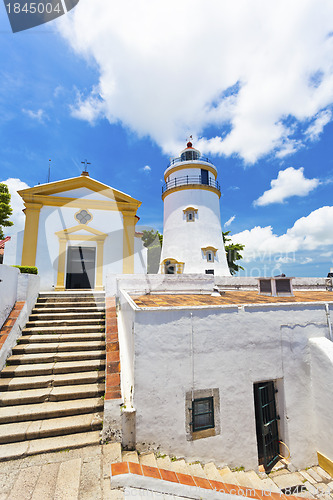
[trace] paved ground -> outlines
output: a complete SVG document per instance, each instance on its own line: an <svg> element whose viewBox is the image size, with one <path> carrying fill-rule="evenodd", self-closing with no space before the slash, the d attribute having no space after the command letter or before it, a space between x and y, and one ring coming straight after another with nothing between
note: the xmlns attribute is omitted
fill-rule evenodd
<svg viewBox="0 0 333 500"><path fill-rule="evenodd" d="M109 444L101 446L93 446L72 450L43 454L0 463L0 500L103 500L116 499L118 496L117 492L111 492L110 483L110 462L121 460L120 446Z"/></svg>

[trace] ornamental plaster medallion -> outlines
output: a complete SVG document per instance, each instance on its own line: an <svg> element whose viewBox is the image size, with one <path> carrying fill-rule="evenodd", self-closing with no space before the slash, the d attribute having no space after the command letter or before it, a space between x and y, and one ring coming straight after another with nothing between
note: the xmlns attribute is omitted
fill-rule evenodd
<svg viewBox="0 0 333 500"><path fill-rule="evenodd" d="M93 218L91 213L87 210L86 209L82 209L74 215L75 219L81 224L88 224L92 219Z"/></svg>

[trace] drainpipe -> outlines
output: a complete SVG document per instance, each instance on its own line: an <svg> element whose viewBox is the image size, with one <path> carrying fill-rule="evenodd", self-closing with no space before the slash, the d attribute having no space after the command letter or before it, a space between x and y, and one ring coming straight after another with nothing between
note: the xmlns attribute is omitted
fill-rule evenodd
<svg viewBox="0 0 333 500"><path fill-rule="evenodd" d="M191 319L191 359L192 377L192 391L191 389L192 395L192 403L194 400L194 341L193 322L193 315L191 311L190 315Z"/></svg>
<svg viewBox="0 0 333 500"><path fill-rule="evenodd" d="M330 314L329 304L327 303L326 302L325 307L326 315L329 332L329 338L332 342L333 340L332 325L331 321Z"/></svg>

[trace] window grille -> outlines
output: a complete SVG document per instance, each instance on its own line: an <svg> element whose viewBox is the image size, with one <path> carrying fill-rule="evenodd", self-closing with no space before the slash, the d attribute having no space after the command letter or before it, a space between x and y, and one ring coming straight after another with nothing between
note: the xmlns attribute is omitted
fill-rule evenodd
<svg viewBox="0 0 333 500"><path fill-rule="evenodd" d="M213 397L206 398L202 398L193 400L192 405L192 431L194 432L210 428L214 428L214 404Z"/></svg>

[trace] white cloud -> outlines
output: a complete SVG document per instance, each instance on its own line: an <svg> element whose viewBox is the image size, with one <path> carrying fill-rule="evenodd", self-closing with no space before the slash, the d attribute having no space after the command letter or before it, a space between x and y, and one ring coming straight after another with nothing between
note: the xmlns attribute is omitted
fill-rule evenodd
<svg viewBox="0 0 333 500"><path fill-rule="evenodd" d="M32 119L37 121L41 123L44 123L48 118L44 110L40 109L36 110L38 111L34 111L27 109L23 108L21 111Z"/></svg>
<svg viewBox="0 0 333 500"><path fill-rule="evenodd" d="M25 221L25 216L22 211L24 208L23 200L22 199L17 192L19 190L25 189L30 187L26 183L16 178L9 178L6 180L0 181L7 185L11 196L11 200L10 204L13 211L12 216L11 214L10 219L14 224L13 226L4 229L5 236L14 234L24 229Z"/></svg>
<svg viewBox="0 0 333 500"><path fill-rule="evenodd" d="M260 258L268 258L273 255L281 254L285 257L292 257L293 252L306 251L313 251L319 249L331 248L333 244L333 206L324 206L297 220L292 227L287 230L285 234L280 235L274 234L271 226L262 227L258 225L250 230L246 230L231 236L233 242L245 244L245 248L243 252L244 260L248 262Z"/></svg>
<svg viewBox="0 0 333 500"><path fill-rule="evenodd" d="M70 107L71 115L76 118L87 121L93 125L100 116L102 116L105 109L105 104L101 98L96 87L94 87L90 95L85 98L81 92L77 91L76 99L76 103Z"/></svg>
<svg viewBox="0 0 333 500"><path fill-rule="evenodd" d="M236 217L235 215L231 217L230 218L230 219L224 223L224 227L226 227L230 226L233 221L234 221Z"/></svg>
<svg viewBox="0 0 333 500"><path fill-rule="evenodd" d="M151 171L151 167L147 165L145 166L139 170L147 174L149 174Z"/></svg>
<svg viewBox="0 0 333 500"><path fill-rule="evenodd" d="M314 121L307 129L305 133L309 138L312 142L318 139L324 128L331 120L332 119L332 115L331 111L327 110L318 114Z"/></svg>
<svg viewBox="0 0 333 500"><path fill-rule="evenodd" d="M178 154L188 134L193 134L196 144L205 154L238 155L250 163L274 151L281 156L297 150L310 137L304 133L296 140L294 136L298 125L312 119L333 103L333 70L332 59L333 37L333 2L329 0L281 0L275 3L264 0L235 1L221 0L171 0L167 2L124 0L118 3L101 0L81 0L70 15L61 17L57 22L61 32L76 52L98 68L99 80L89 97L79 96L72 114L93 123L99 116L106 116L111 123L118 121L140 136L150 136L167 154ZM215 137L204 136L204 129L215 127L222 132Z"/></svg>
<svg viewBox="0 0 333 500"><path fill-rule="evenodd" d="M304 178L304 168L294 169L292 166L282 171L279 171L277 179L273 179L271 182L271 189L264 192L258 199L254 201L254 206L263 206L275 203L283 203L288 198L294 196L305 196L319 185L319 180L315 178L311 179Z"/></svg>

